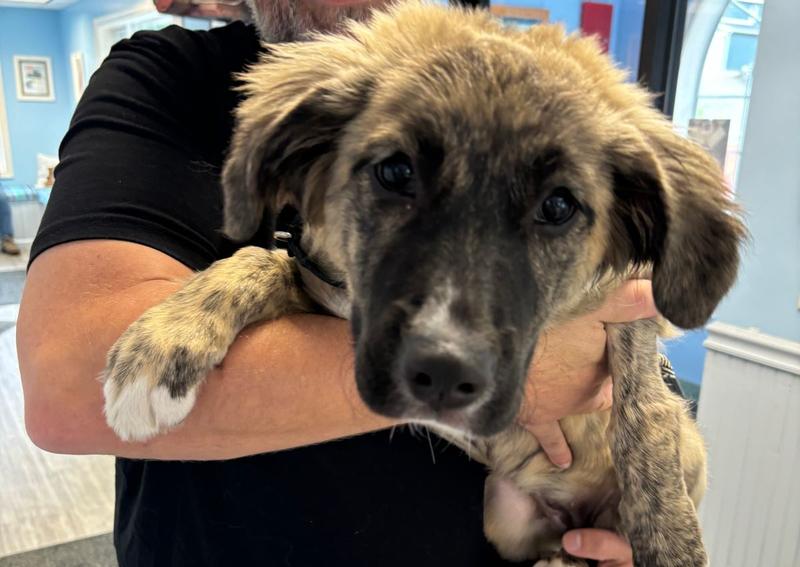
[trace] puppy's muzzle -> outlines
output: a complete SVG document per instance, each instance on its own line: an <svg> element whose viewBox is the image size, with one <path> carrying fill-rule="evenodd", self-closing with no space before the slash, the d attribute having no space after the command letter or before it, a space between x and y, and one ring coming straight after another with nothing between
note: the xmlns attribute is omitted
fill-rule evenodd
<svg viewBox="0 0 800 567"><path fill-rule="evenodd" d="M420 335L410 335L403 340L397 367L397 382L406 385L413 398L438 415L445 411L466 410L483 400L493 378L496 368L496 359L490 352L482 350L475 352L455 352L442 348L434 342Z"/></svg>

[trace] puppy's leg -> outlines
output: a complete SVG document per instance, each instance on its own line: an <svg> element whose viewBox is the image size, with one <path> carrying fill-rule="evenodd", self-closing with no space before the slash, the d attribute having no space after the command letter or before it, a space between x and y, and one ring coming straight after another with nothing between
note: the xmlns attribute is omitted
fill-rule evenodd
<svg viewBox="0 0 800 567"><path fill-rule="evenodd" d="M296 284L294 263L281 252L252 247L240 249L234 256L217 262L207 269L194 275L183 288L158 305L148 310L124 332L109 352L104 373L105 412L108 423L123 440L145 440L181 422L193 407L199 386L209 371L223 360L229 347L243 327L255 321L273 319L285 314L312 310L311 303Z"/></svg>
<svg viewBox="0 0 800 567"><path fill-rule="evenodd" d="M492 542L504 558L519 561L529 558L539 558L534 567L586 567L587 561L569 556L561 547L561 536L567 529L570 521L568 512L562 507L553 506L543 498L523 491L509 478L493 473L487 479L485 486L484 509L484 529L487 539Z"/></svg>
<svg viewBox="0 0 800 567"><path fill-rule="evenodd" d="M681 456L683 408L679 399L670 392L660 377L657 354L657 335L659 324L652 319L623 325L609 325L610 370L614 380L614 396L611 427L611 442L613 458L621 493L620 512L621 529L632 545L635 565L651 567L702 567L708 564L702 541L695 507L687 492Z"/></svg>

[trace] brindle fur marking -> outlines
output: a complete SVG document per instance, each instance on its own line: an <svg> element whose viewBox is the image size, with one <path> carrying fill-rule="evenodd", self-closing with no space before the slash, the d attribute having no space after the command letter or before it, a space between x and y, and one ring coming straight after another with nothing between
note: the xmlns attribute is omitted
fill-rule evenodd
<svg viewBox="0 0 800 567"><path fill-rule="evenodd" d="M613 413L610 430L613 460L620 491L620 527L633 546L635 565L662 567L679 567L689 565L706 565L707 558L701 539L695 504L689 495L698 490L698 486L690 486L687 494L687 483L705 475L704 465L691 455L697 449L688 445L699 441L682 403L668 388L661 378L656 348L659 327L656 321L640 321L629 324L608 326L610 353L610 370L615 379Z"/></svg>
<svg viewBox="0 0 800 567"><path fill-rule="evenodd" d="M615 409L561 420L575 458L570 470L556 470L527 431L513 424L536 337L561 321L592 309L625 277L652 269L655 304L668 320L687 327L703 324L732 283L738 266L738 246L745 233L716 163L699 148L675 134L641 88L627 83L592 40L567 35L556 26L537 26L526 32L504 28L486 15L409 2L335 37L270 47L271 54L244 76L245 93L224 174L226 232L244 241L287 203L297 207L305 221L303 246L334 278L347 281L357 358L356 380L365 403L381 413L431 422L435 418L408 399L392 369L414 315L432 297L452 298L445 325L480 349L497 357L489 400L464 417L460 427L486 437L467 439L449 423L434 428L491 467L486 493L485 534L506 557L565 563L559 540L566 528L588 526L615 529L630 538L639 567L703 567L706 563L695 510L705 488L705 452L699 435L681 403L662 384L656 368L656 322L610 327L610 365L615 381ZM297 284L293 264L278 253L245 249L192 279L182 291L148 312L123 335L109 355L106 388L108 422L123 437L141 439L178 424L190 410L203 375L222 359L238 331L249 322L312 308ZM370 167L396 152L406 153L420 172L413 203L382 199ZM568 187L583 205L569 229L556 234L530 221L537 205L555 187Z"/></svg>
<svg viewBox="0 0 800 567"><path fill-rule="evenodd" d="M286 314L312 311L312 303L296 285L296 264L282 252L247 246L231 257L217 262L208 269L193 276L184 287L162 303L146 311L118 340L109 353L104 374L107 418L122 440L146 439L182 421L190 409L178 401L191 394L193 400L197 388L213 368L221 363L235 337L246 325L258 321L273 319ZM132 400L121 393L123 387L139 381L144 386L137 391L138 398ZM133 403L138 411L126 417ZM158 395L159 389L164 389L167 395Z"/></svg>

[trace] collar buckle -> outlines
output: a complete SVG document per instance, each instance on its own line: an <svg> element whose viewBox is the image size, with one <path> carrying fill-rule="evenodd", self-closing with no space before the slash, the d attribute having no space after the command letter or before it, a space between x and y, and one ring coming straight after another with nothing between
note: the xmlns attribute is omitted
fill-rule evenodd
<svg viewBox="0 0 800 567"><path fill-rule="evenodd" d="M321 266L314 261L302 248L301 244L302 234L302 219L297 213L289 225L290 231L274 231L274 239L278 242L280 247L286 249L289 257L294 258L297 263L323 282L335 288L343 289L347 288L345 282L337 280L328 275Z"/></svg>

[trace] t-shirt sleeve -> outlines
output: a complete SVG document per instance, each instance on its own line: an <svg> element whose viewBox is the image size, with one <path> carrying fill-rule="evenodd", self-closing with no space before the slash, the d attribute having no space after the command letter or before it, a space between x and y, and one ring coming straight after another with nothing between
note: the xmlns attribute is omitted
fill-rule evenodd
<svg viewBox="0 0 800 567"><path fill-rule="evenodd" d="M167 254L193 269L203 269L231 248L221 233L222 209L219 170L232 126L233 75L257 54L257 40L252 30L240 23L210 32L195 32L174 27L158 32L141 32L117 45L90 81L59 150L60 159L51 196L31 252L31 262L42 252L60 243L88 239L114 239L144 244Z"/></svg>

